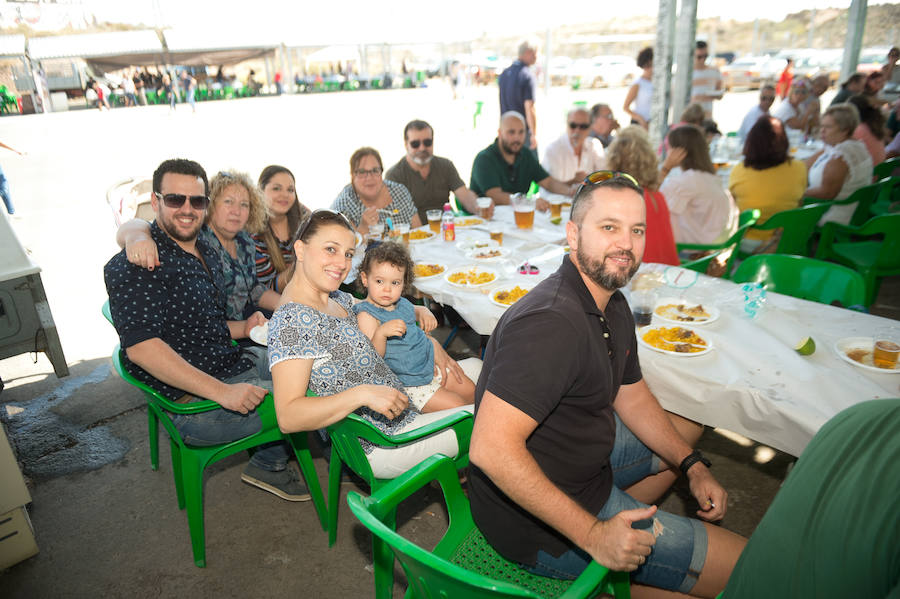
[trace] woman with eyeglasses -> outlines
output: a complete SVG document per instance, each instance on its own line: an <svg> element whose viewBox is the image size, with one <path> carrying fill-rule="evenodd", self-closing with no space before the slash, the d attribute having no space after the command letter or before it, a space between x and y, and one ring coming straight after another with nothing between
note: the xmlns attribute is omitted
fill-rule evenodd
<svg viewBox="0 0 900 599"><path fill-rule="evenodd" d="M354 299L338 288L351 270L356 243L354 226L340 213L322 209L315 212L299 231L292 245L295 252L295 269L283 292L280 305L268 323L269 362L274 386L274 400L279 427L286 433L322 429L354 412L388 435L409 431L461 410L471 411L472 405L423 414L410 405L402 384L377 352L369 339L360 329L351 308ZM433 454L440 453L453 457L458 453L458 440L451 429L394 449L361 442L376 478L394 478ZM435 343L435 363L446 379L462 369ZM309 390L317 396L306 396Z"/></svg>
<svg viewBox="0 0 900 599"><path fill-rule="evenodd" d="M643 193L646 210L646 240L643 261L673 265L680 264L670 220L670 214L664 195L658 191L658 161L645 130L638 125L631 125L621 130L607 149L606 157L610 170L631 174L643 189Z"/></svg>
<svg viewBox="0 0 900 599"><path fill-rule="evenodd" d="M664 161L660 172L662 180L660 188L668 204L675 241L679 243L712 244L726 240L737 228L738 212L730 193L724 189L712 163L704 133L699 128L692 126L683 126L672 130L667 134L670 150Z"/></svg>
<svg viewBox="0 0 900 599"><path fill-rule="evenodd" d="M393 223L409 223L412 229L422 225L417 209L407 188L402 184L382 179L383 166L380 154L372 147L363 147L356 150L350 158L351 183L344 187L332 204L331 209L345 215L360 234L365 235L369 232L369 227L384 219L382 215L391 218Z"/></svg>
<svg viewBox="0 0 900 599"><path fill-rule="evenodd" d="M252 236L256 246L256 273L258 280L279 293L289 278L288 270L294 254L290 242L300 225L310 215L310 210L299 201L292 172L284 166L270 165L263 169L259 177L258 186L264 197L267 219L260 231Z"/></svg>
<svg viewBox="0 0 900 599"><path fill-rule="evenodd" d="M258 189L246 174L232 171L218 173L209 181L210 199L206 212L205 223L198 235L216 254L219 260L217 265L206 265L216 269L215 278L221 273L226 296L226 317L230 320L244 320L259 308L271 311L277 307L280 297L257 280L255 247L248 231L258 231L265 225L265 211ZM150 270L160 266L156 245L150 237L149 223L140 219L134 219L121 225L115 237L120 246L125 247L129 262ZM192 207L197 199L191 197Z"/></svg>

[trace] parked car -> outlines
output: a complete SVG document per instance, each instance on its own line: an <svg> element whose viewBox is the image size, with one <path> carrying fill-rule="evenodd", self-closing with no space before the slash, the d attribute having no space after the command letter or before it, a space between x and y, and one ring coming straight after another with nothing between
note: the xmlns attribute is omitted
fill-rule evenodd
<svg viewBox="0 0 900 599"><path fill-rule="evenodd" d="M880 70L887 61L887 55L890 49L888 46L883 47L879 47L863 48L860 54L856 70L867 74L874 71Z"/></svg>
<svg viewBox="0 0 900 599"><path fill-rule="evenodd" d="M830 85L834 85L839 82L843 56L843 49L820 49L818 50L808 50L795 58L794 71L794 77L807 77L812 78L820 74L828 74Z"/></svg>
<svg viewBox="0 0 900 599"><path fill-rule="evenodd" d="M773 83L778 77L786 64L786 60L763 56L745 56L737 59L722 69L723 84L726 89L740 88L759 89L764 83Z"/></svg>
<svg viewBox="0 0 900 599"><path fill-rule="evenodd" d="M634 57L619 55L609 55L605 56L596 56L589 59L581 59L574 61L570 69L570 79L573 83L578 79L582 87L605 87L630 85L635 79L640 77L642 71L638 68Z"/></svg>
<svg viewBox="0 0 900 599"><path fill-rule="evenodd" d="M567 56L553 56L549 62L548 69L551 81L551 85L568 85L570 78L570 70L573 63L573 59Z"/></svg>

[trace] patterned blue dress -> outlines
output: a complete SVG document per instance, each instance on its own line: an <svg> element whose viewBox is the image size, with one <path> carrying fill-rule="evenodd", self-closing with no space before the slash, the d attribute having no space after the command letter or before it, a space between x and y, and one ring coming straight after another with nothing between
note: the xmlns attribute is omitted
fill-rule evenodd
<svg viewBox="0 0 900 599"><path fill-rule="evenodd" d="M352 300L349 294L336 290L329 296L348 312L348 317L341 318L322 313L303 304L292 303L280 306L269 321L267 342L270 368L281 361L292 359L314 359L308 388L319 396L330 396L362 384L384 385L403 391L403 385L378 354L369 339L359 328L355 316L351 311ZM411 405L392 420L364 406L356 410L357 414L373 424L385 434L392 435L401 432L421 414ZM375 446L361 440L365 453L370 453Z"/></svg>

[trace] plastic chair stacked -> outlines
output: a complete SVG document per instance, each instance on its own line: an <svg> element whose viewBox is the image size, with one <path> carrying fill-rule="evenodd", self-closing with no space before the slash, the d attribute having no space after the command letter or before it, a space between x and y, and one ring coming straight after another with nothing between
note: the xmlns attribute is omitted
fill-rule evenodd
<svg viewBox="0 0 900 599"><path fill-rule="evenodd" d="M749 257L738 266L732 278L735 283L754 282L762 284L770 291L825 304L831 304L837 300L843 307L865 311L866 287L863 277L858 273L841 265L801 256L774 254L763 254Z"/></svg>
<svg viewBox="0 0 900 599"><path fill-rule="evenodd" d="M849 226L831 222L825 223L815 258L833 261L849 266L862 275L866 284L866 306L870 306L877 296L881 280L885 276L900 275L900 214L891 214L872 218L861 226Z"/></svg>
<svg viewBox="0 0 900 599"><path fill-rule="evenodd" d="M679 243L675 245L679 252L686 250L711 252L700 259L682 262L681 267L708 274L713 261L724 260L724 269L723 278L729 278L742 239L748 229L756 223L760 216L760 211L756 209L740 212L738 227L729 239L719 244L699 244Z"/></svg>
<svg viewBox="0 0 900 599"><path fill-rule="evenodd" d="M456 434L458 445L458 457L450 461L454 472L469 465L468 453L473 420L469 412L461 411L411 431L392 436L385 435L373 425L361 417L352 413L342 420L328 427L332 445L329 472L328 524L329 546L333 545L336 539L341 485L341 472L343 463L367 483L373 493L389 483L391 479L380 479L375 477L359 439L364 439L378 446L396 447L408 444L441 431L452 429ZM373 553L376 565L375 578L376 589L378 597L390 597L390 589L393 584L393 560L388 547L376 536L373 540ZM393 528L395 515L393 511L384 516L385 524ZM378 564L389 563L388 567L379 568Z"/></svg>
<svg viewBox="0 0 900 599"><path fill-rule="evenodd" d="M453 461L436 454L366 498L352 491L348 496L348 502L353 513L372 533L392 550L406 573L408 583L407 598L459 597L474 598L516 597L523 598L558 597L562 598L591 597L603 592L618 598L630 598L630 581L627 573L613 572L593 561L575 581L565 581L537 576L504 559L488 544L473 521L468 500L462 491ZM432 481L437 481L442 489L449 516L449 528L432 551L428 551L394 531L394 517L398 504ZM393 560L376 555L376 575L380 569L393 568ZM376 597L391 597L392 587L379 588L376 581Z"/></svg>
<svg viewBox="0 0 900 599"><path fill-rule="evenodd" d="M117 344L112 356L113 367L122 379L141 390L148 405L148 424L151 466L153 470L158 470L158 429L161 422L169 437L174 479L179 510L187 508L188 522L195 565L202 568L206 566L204 513L203 504L203 474L206 467L228 456L275 441L286 441L290 443L310 493L322 527L326 527L327 509L309 449L306 433L287 435L280 431L276 419L272 395L268 394L256 408L263 426L258 433L232 442L209 446L198 447L186 445L171 419L170 414L194 414L223 408L218 403L206 400L182 404L171 401L135 378L125 370L122 360L122 352ZM103 307L103 315L112 322L107 301Z"/></svg>

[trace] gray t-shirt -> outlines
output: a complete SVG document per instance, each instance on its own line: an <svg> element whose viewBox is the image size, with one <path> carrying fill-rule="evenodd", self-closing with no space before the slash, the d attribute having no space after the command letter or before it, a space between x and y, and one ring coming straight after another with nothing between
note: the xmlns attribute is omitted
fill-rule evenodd
<svg viewBox="0 0 900 599"><path fill-rule="evenodd" d="M426 180L410 165L405 156L385 173L385 179L403 184L409 190L422 222L427 223L426 211L433 209L441 210L449 200L449 194L465 185L452 161L442 157L434 156L430 163L430 170Z"/></svg>

